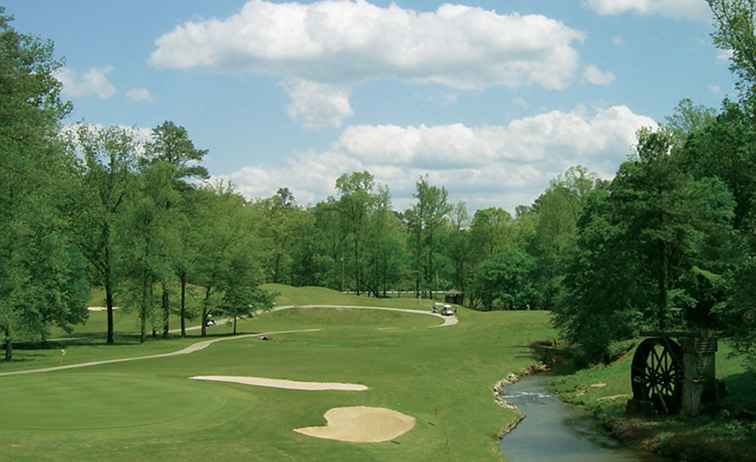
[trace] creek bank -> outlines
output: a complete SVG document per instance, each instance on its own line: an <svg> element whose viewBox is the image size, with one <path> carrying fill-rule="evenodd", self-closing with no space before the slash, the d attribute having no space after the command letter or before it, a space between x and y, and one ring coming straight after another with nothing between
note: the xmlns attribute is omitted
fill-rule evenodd
<svg viewBox="0 0 756 462"><path fill-rule="evenodd" d="M515 420L507 424L499 431L498 436L499 440L511 432L525 419L526 415L515 405L507 401L505 387L517 383L524 377L540 372L545 372L549 370L548 366L541 362L536 362L516 373L511 372L494 384L492 389L493 393L493 398L498 406L511 410L515 413Z"/></svg>
<svg viewBox="0 0 756 462"><path fill-rule="evenodd" d="M693 418L685 418L680 416L664 417L638 417L625 415L625 405L630 396L630 363L632 359L633 348L622 348L621 353L613 357L609 364L560 373L565 364L555 366L554 378L547 388L564 402L586 411L601 425L610 436L628 447L650 452L674 460L693 462L756 462L756 422L747 418L747 413L723 410L715 411Z"/></svg>
<svg viewBox="0 0 756 462"><path fill-rule="evenodd" d="M564 403L554 394L549 391L550 377L542 374L535 374L510 385L505 385L506 393L502 398L512 405L517 407L522 414L526 416L512 432L504 437L500 443L502 454L511 462L539 462L547 460L551 462L658 462L667 460L655 455L625 447L617 441L608 436L595 419L588 413Z"/></svg>

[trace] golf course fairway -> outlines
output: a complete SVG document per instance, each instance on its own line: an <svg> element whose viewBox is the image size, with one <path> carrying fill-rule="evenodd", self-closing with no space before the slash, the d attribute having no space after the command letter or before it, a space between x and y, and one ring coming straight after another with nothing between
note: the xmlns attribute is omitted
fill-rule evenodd
<svg viewBox="0 0 756 462"><path fill-rule="evenodd" d="M238 323L240 334L283 331L303 331L271 335L266 342L255 336L216 342L206 348L186 354L24 375L1 376L0 460L24 461L167 460L200 461L472 461L501 460L497 438L500 430L516 418L512 411L498 407L492 399L491 386L509 372L520 370L532 362L527 344L554 336L546 311L476 312L460 308L458 324L441 329L431 328L444 322L438 318L397 311L327 308L292 309L265 314ZM141 345L123 337L119 345L107 346L91 337L101 319L94 314L85 329L86 340L65 342L65 347L40 350L18 349L16 362L0 365L0 373L173 352L202 341L195 329L186 339L153 340ZM333 408L364 407L389 409L416 419L414 427L394 440L377 443L352 443L306 436L293 429L326 425L325 414ZM431 301L408 298L370 299L318 288L298 288L276 285L279 305L340 305L373 306L430 311ZM189 379L198 376L263 377L291 381L365 384L367 391L304 391ZM208 331L213 336L228 334L230 328L222 323ZM119 326L132 324L124 319Z"/></svg>

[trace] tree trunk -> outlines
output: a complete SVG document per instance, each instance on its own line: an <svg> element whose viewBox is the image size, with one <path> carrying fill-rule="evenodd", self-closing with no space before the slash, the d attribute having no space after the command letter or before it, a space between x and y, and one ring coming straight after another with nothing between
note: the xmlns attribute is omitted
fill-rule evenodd
<svg viewBox="0 0 756 462"><path fill-rule="evenodd" d="M170 303L168 290L167 285L164 280L161 285L162 293L162 297L163 321L163 330L162 334L163 338L167 338L169 336L170 324Z"/></svg>
<svg viewBox="0 0 756 462"><path fill-rule="evenodd" d="M7 329L5 333L4 343L5 353L4 357L5 361L11 361L12 359L12 355L13 351L12 346L12 339Z"/></svg>
<svg viewBox="0 0 756 462"><path fill-rule="evenodd" d="M237 334L237 317L238 316L234 315L233 326L233 335L236 336Z"/></svg>
<svg viewBox="0 0 756 462"><path fill-rule="evenodd" d="M140 311L140 343L144 343L146 335L146 320L148 305L148 283L149 283L146 271L143 271L143 278L142 297Z"/></svg>
<svg viewBox="0 0 756 462"><path fill-rule="evenodd" d="M273 277L273 282L276 283L280 283L280 265L281 255L277 253L274 258Z"/></svg>
<svg viewBox="0 0 756 462"><path fill-rule="evenodd" d="M659 328L662 332L666 326L665 320L668 302L668 295L667 291L668 281L668 264L667 245L663 241L661 244L661 266L658 277L658 314Z"/></svg>
<svg viewBox="0 0 756 462"><path fill-rule="evenodd" d="M185 298L187 281L186 278L186 273L182 272L180 276L181 290L181 299L180 304L181 302L180 310L181 336L184 337L186 336L185 320Z"/></svg>
<svg viewBox="0 0 756 462"><path fill-rule="evenodd" d="M359 245L356 236L355 232L355 249L354 253L355 261L355 288L357 296L361 295L360 267L359 250Z"/></svg>
<svg viewBox="0 0 756 462"><path fill-rule="evenodd" d="M207 331L206 327L207 317L208 313L207 312L208 304L211 293L210 287L208 287L204 298L203 305L201 321L201 336L205 338Z"/></svg>
<svg viewBox="0 0 756 462"><path fill-rule="evenodd" d="M114 344L114 327L113 292L111 271L109 265L106 269L105 282L106 301L107 319L107 344Z"/></svg>

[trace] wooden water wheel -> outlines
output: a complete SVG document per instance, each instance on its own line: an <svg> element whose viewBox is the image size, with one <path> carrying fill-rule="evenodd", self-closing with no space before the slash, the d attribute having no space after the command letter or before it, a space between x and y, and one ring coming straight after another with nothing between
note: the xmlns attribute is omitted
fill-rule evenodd
<svg viewBox="0 0 756 462"><path fill-rule="evenodd" d="M683 395L682 390L684 377L682 348L678 343L668 337L655 337L644 340L638 347L632 360L631 378L633 398L636 402L644 402L649 404L655 412L663 414L675 414L680 411Z"/></svg>

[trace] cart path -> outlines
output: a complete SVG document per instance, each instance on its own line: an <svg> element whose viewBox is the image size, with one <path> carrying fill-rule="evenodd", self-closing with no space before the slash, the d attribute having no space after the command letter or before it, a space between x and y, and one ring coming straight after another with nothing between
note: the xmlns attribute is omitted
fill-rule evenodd
<svg viewBox="0 0 756 462"><path fill-rule="evenodd" d="M384 307L345 305L286 305L273 308L270 312L280 311L290 309L317 309L321 308L336 309L357 309L370 310L389 311L432 316L443 320L443 324L432 327L450 327L459 323L457 316L444 316L440 314L429 311L412 309L408 309Z"/></svg>
<svg viewBox="0 0 756 462"><path fill-rule="evenodd" d="M234 336L230 336L197 342L177 351L143 356L106 360L43 368L15 371L0 373L0 377L40 373L118 363L141 360L163 358L189 354L206 349L213 344L221 341L282 334L317 332L323 329L303 329L294 330L267 332ZM454 326L459 322L456 316L444 316L430 311L384 307L361 306L351 305L285 305L274 308L268 312L275 312L290 309L359 309L389 311L432 316L443 320L442 324L431 327L436 328ZM187 332L201 329L201 325L186 328ZM217 320L218 323L226 322L230 319L224 318ZM172 329L169 333L178 333L181 329Z"/></svg>
<svg viewBox="0 0 756 462"><path fill-rule="evenodd" d="M163 358L189 354L206 349L212 344L223 341L282 334L319 332L322 329L301 329L297 330L276 331L223 337L194 343L180 350L172 352L150 355L126 358L97 361L45 368L16 371L0 373L0 377L7 376L30 374L49 372L79 368L141 360Z"/></svg>

